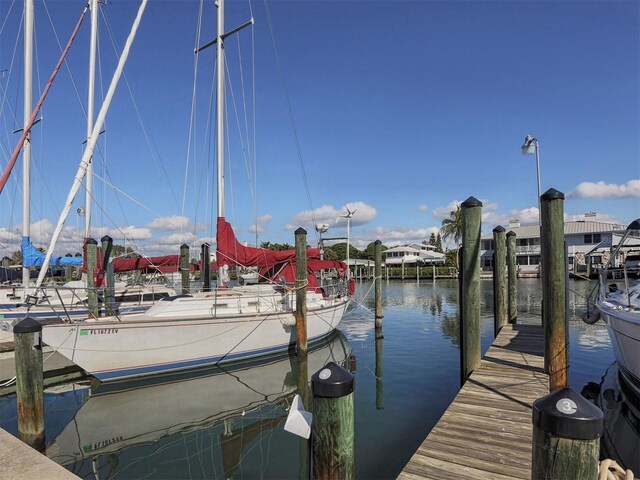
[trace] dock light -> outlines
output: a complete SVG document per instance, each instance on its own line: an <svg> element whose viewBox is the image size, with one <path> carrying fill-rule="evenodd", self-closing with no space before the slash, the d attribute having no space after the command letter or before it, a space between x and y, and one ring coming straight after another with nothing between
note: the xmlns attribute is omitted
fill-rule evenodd
<svg viewBox="0 0 640 480"><path fill-rule="evenodd" d="M527 135L521 148L523 155L530 155L535 153L536 159L537 178L538 204L538 224L541 225L540 199L541 193L540 171L539 150L539 146L538 139L529 135Z"/></svg>

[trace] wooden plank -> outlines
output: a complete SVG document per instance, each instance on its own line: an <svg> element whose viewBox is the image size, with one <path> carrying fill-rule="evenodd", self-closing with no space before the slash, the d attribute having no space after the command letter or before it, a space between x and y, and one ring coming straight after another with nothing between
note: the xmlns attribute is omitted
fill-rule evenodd
<svg viewBox="0 0 640 480"><path fill-rule="evenodd" d="M501 331L479 366L472 374L446 411L410 460L398 478L406 480L455 478L468 479L530 479L531 472L532 403L548 393L548 376L544 374L543 339L542 327L536 325L507 325Z"/></svg>

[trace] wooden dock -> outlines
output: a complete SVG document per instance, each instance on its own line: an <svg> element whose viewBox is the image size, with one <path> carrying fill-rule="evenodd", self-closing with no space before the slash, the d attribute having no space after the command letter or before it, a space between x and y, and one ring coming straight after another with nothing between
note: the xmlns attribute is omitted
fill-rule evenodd
<svg viewBox="0 0 640 480"><path fill-rule="evenodd" d="M399 475L398 479L531 479L532 426L532 402L549 393L549 380L544 371L544 335L541 325L518 325L504 327L482 360L481 365L472 374L442 417Z"/></svg>

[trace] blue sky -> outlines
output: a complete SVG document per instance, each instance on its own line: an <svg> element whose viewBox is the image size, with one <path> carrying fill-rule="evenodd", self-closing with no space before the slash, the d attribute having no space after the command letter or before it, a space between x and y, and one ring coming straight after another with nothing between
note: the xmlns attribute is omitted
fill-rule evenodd
<svg viewBox="0 0 640 480"><path fill-rule="evenodd" d="M598 220L627 224L640 214L640 4L636 1L273 1L266 4L227 0L226 24L229 29L255 15L255 27L227 40L228 64L234 91L228 90L229 158L226 214L241 241L255 242L256 218L259 241L294 243L293 231L301 225L308 230L310 243L315 243L314 223L328 223L330 236L345 236L345 205L354 210L351 238L359 248L379 238L387 245L426 240L455 205L472 195L483 202L483 230L487 232L515 217L524 223L538 221L535 156L521 156L520 147L527 133L539 138L542 192L552 187L565 193L566 220L584 218L584 212L596 211ZM208 127L211 82L215 50L204 51L198 62L196 104L193 116L194 66L193 47L214 37L215 12L211 1L204 5L201 39L196 41L199 2L183 0L152 0L149 4L109 114L95 163L97 174L93 237L108 234L147 255L176 252L181 242L196 245L211 238L215 195ZM84 135L89 22L85 23L65 69L60 73L33 134L32 237L37 246L46 246L80 160ZM9 133L22 124L20 2L0 1L0 66L3 70L0 121L0 165L3 169L18 137ZM36 1L37 99L60 53L52 29L65 42L84 4L74 0ZM139 3L115 0L101 8L100 33L100 91L105 92L117 60L108 31L120 51ZM0 197L0 255L15 250L21 228L21 167ZM82 218L73 213L67 221L59 252L73 251L80 243ZM255 200L248 187L247 169L255 180ZM116 196L102 179L106 177L120 190ZM243 159L238 130L242 132L247 160ZM255 63L251 56L252 34L255 41ZM82 194L71 212L85 202ZM248 120L234 113L248 111Z"/></svg>

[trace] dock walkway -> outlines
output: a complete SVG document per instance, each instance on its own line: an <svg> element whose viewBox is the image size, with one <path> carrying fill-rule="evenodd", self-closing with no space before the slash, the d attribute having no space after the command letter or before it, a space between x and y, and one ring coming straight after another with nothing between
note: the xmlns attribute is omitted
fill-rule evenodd
<svg viewBox="0 0 640 480"><path fill-rule="evenodd" d="M544 372L544 340L542 327L538 325L518 325L505 326L483 358L480 366L472 374L447 410L412 457L398 478L403 480L456 478L461 479L531 479L532 422L532 402L549 393L547 376Z"/></svg>

